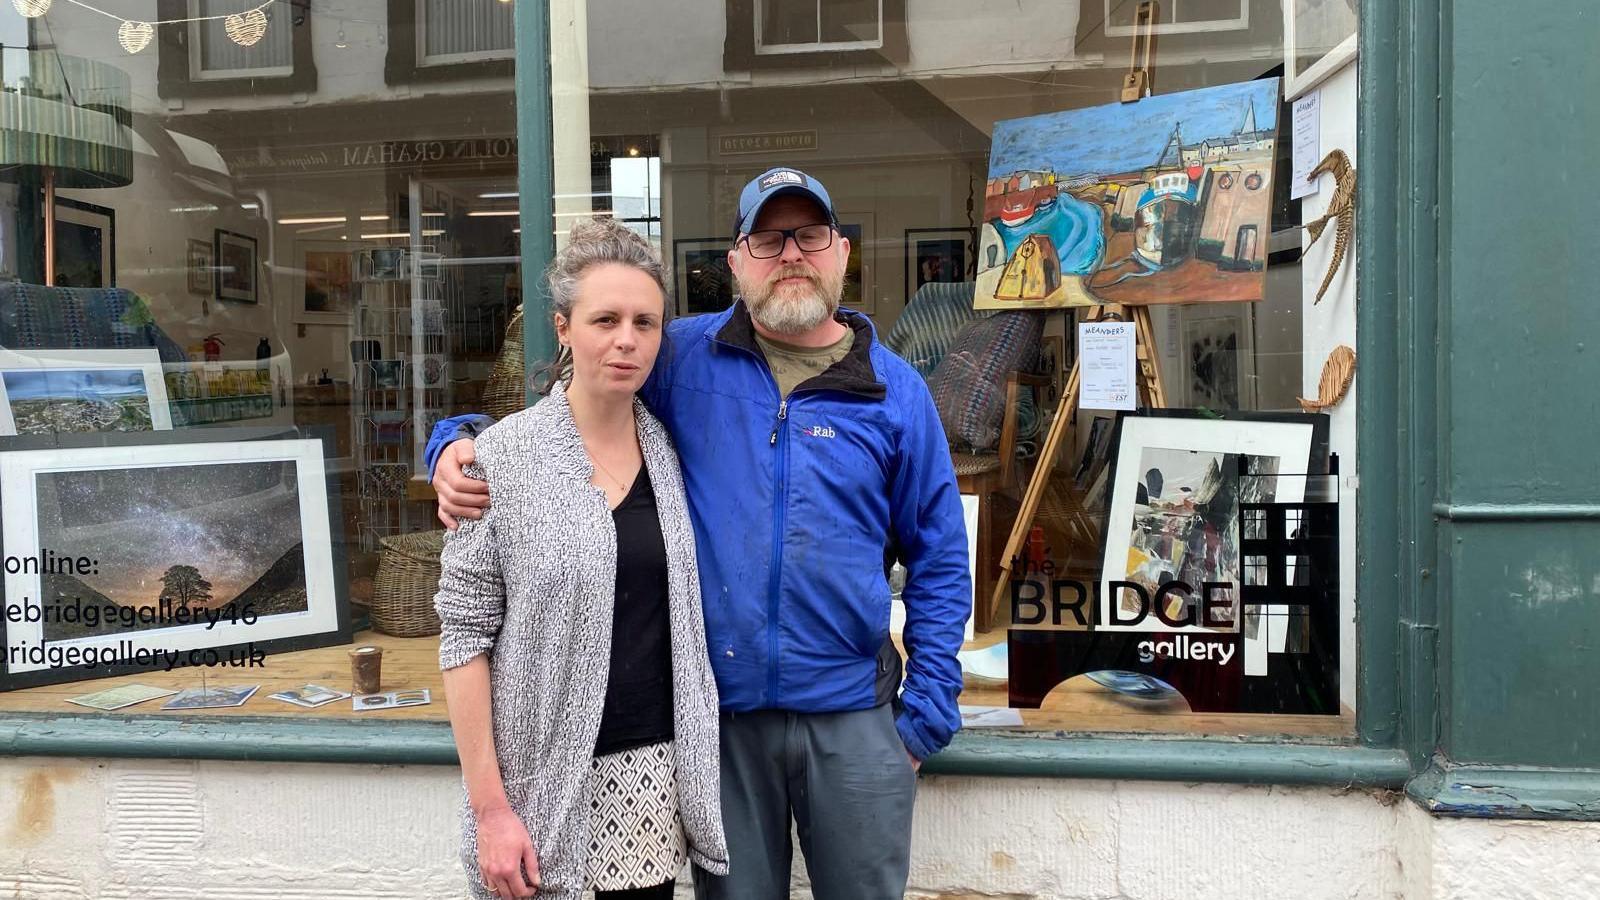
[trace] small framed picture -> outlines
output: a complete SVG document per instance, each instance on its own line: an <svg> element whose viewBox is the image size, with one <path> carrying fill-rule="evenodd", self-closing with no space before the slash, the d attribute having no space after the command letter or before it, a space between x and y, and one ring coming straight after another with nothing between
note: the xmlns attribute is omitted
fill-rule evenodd
<svg viewBox="0 0 1600 900"><path fill-rule="evenodd" d="M187 243L187 289L191 294L207 295L212 290L214 256L212 245L202 240L189 239Z"/></svg>
<svg viewBox="0 0 1600 900"><path fill-rule="evenodd" d="M840 235L850 242L850 251L847 259L841 306L870 314L875 311L875 285L873 279L871 246L875 240L874 225L874 213L845 213L841 212L839 216L840 222L838 228Z"/></svg>
<svg viewBox="0 0 1600 900"><path fill-rule="evenodd" d="M123 432L170 430L173 426L164 371L158 351L151 349L61 349L14 351L0 348L0 435L50 435L68 433Z"/></svg>
<svg viewBox="0 0 1600 900"><path fill-rule="evenodd" d="M905 230L904 251L906 262L906 300L908 304L919 288L928 283L960 283L975 279L976 245L976 230L972 228L918 228Z"/></svg>
<svg viewBox="0 0 1600 900"><path fill-rule="evenodd" d="M214 295L216 299L250 303L258 303L259 295L257 272L257 242L255 237L218 229L214 233Z"/></svg>
<svg viewBox="0 0 1600 900"><path fill-rule="evenodd" d="M297 246L299 289L294 293L297 298L294 319L296 323L350 325L355 296L354 256L359 250L344 242L302 242Z"/></svg>
<svg viewBox="0 0 1600 900"><path fill-rule="evenodd" d="M726 237L677 239L673 242L675 270L677 274L678 314L687 316L720 311L731 306L736 290L733 274L726 258L732 244Z"/></svg>
<svg viewBox="0 0 1600 900"><path fill-rule="evenodd" d="M116 287L115 240L115 211L109 208L59 197L56 201L55 252L56 285L75 287Z"/></svg>

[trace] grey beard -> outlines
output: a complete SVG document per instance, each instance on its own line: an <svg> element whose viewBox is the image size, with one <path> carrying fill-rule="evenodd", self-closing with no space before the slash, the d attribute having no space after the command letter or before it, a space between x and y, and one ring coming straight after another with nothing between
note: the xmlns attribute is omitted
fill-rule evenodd
<svg viewBox="0 0 1600 900"><path fill-rule="evenodd" d="M759 306L752 304L750 310L752 318L763 327L776 334L802 334L815 328L830 318L838 307L836 303L831 304L818 295L814 294L806 299L785 301L770 295Z"/></svg>

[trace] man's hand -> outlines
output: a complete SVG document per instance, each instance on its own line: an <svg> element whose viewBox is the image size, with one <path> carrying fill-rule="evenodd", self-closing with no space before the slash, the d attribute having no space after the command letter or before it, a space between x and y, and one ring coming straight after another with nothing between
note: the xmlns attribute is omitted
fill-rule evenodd
<svg viewBox="0 0 1600 900"><path fill-rule="evenodd" d="M498 806L479 815L477 822L477 858L480 877L487 889L505 900L533 897L540 881L536 851L524 824L508 806Z"/></svg>
<svg viewBox="0 0 1600 900"><path fill-rule="evenodd" d="M917 758L908 750L906 752L914 772L919 772L922 761Z"/></svg>
<svg viewBox="0 0 1600 900"><path fill-rule="evenodd" d="M474 442L469 438L459 438L445 447L438 459L432 484L438 499L438 517L447 529L453 530L457 528L459 518L479 519L490 503L487 482L464 475L462 468L475 460Z"/></svg>

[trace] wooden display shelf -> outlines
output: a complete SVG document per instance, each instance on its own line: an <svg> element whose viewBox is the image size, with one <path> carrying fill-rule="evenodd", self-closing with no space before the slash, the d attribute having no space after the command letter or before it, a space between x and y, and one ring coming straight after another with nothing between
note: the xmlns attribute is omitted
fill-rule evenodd
<svg viewBox="0 0 1600 900"><path fill-rule="evenodd" d="M111 715L208 716L280 716L298 718L369 718L449 720L438 661L439 637L399 638L362 630L352 644L270 655L261 668L214 667L200 668L189 667L57 684L0 693L0 711L61 714L95 714L99 711L67 702L68 699L130 683L177 690L202 687L201 671L208 686L260 684L259 690L242 706L221 709L161 710L168 698L159 698L105 713ZM311 710L272 698L268 695L312 683L343 691L351 691L350 648L366 644L383 647L381 691L430 689L432 703L426 706L356 712L347 698Z"/></svg>
<svg viewBox="0 0 1600 900"><path fill-rule="evenodd" d="M438 637L399 638L363 630L352 644L268 656L264 668L206 668L205 679L209 685L260 684L260 689L243 706L223 709L162 710L163 697L105 714L113 715L202 716L255 716L448 721L448 712L438 660ZM1047 709L1019 710L1024 724L1020 729L980 729L1089 733L1097 732L1201 736L1291 736L1324 740L1350 737L1355 733L1353 712L1335 716L1188 713L1180 700L1176 704L1131 700L1080 677L1053 691ZM349 649L366 643L384 647L382 691L429 688L433 695L429 706L355 713L348 698L310 710L270 698L271 693L314 683L341 690L351 690ZM201 686L200 668L185 668L51 685L0 693L0 712L94 714L98 711L68 703L67 699L124 684L142 684L178 690ZM1004 683L969 680L959 702L968 706L1005 707L1008 701ZM1003 639L1004 632L996 630L967 645L975 650Z"/></svg>

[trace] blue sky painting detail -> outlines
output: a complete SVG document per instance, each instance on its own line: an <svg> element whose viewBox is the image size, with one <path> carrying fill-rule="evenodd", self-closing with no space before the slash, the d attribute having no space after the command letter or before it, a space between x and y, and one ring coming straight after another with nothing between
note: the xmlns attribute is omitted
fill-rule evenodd
<svg viewBox="0 0 1600 900"><path fill-rule="evenodd" d="M1257 130L1274 131L1277 122L1279 81L1272 78L1150 97L1133 104L1116 103L997 122L994 130L989 177L1001 177L1017 170L1049 168L1065 179L1088 174L1111 174L1133 171L1156 163L1177 125L1186 144L1231 135L1239 129L1247 111L1253 109Z"/></svg>

